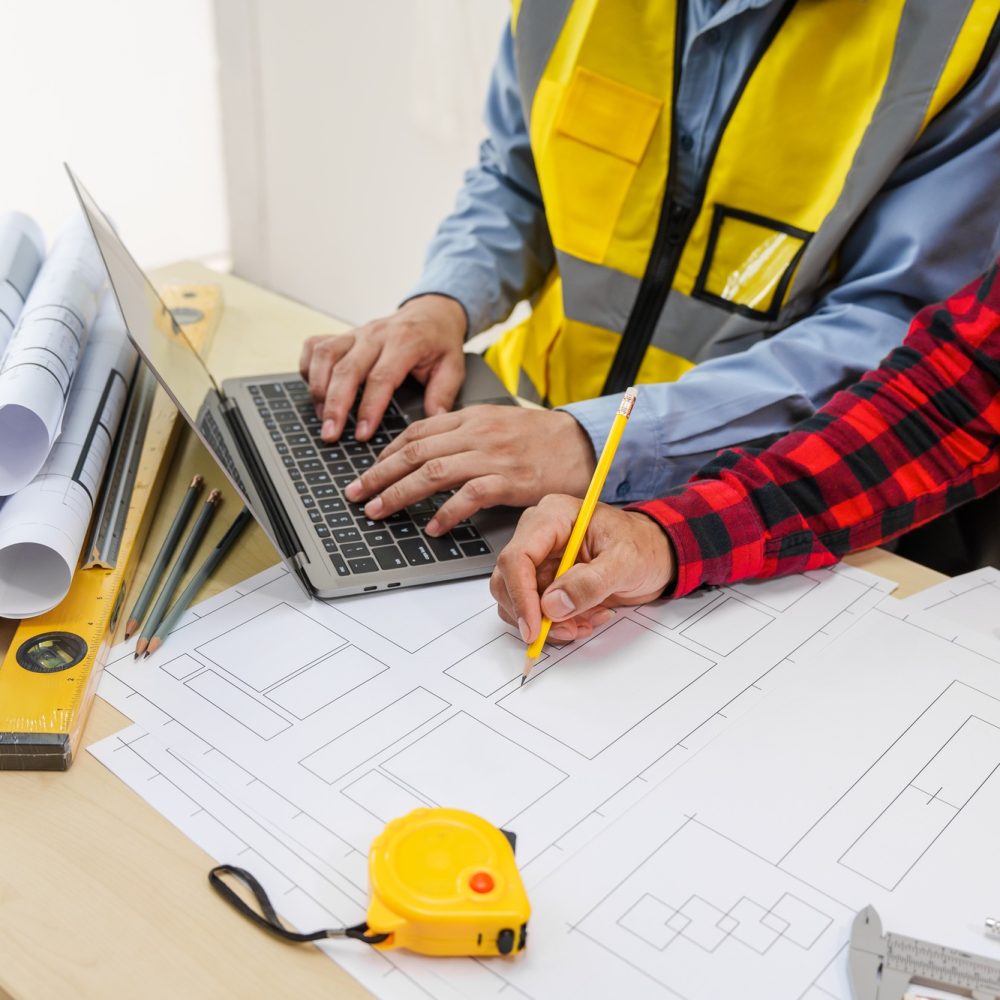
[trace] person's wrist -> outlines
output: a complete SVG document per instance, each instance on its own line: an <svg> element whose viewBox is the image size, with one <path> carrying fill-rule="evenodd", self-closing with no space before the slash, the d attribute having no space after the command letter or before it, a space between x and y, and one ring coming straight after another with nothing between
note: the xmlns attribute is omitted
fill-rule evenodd
<svg viewBox="0 0 1000 1000"><path fill-rule="evenodd" d="M433 321L445 334L457 340L459 344L463 344L468 330L468 317L462 304L452 297L435 293L426 293L407 300L400 309L401 313L416 316Z"/></svg>
<svg viewBox="0 0 1000 1000"><path fill-rule="evenodd" d="M566 458L571 471L569 482L577 489L567 489L564 491L581 498L588 488L597 460L592 441L585 429L570 413L562 410L556 410L549 413L556 426L555 444Z"/></svg>
<svg viewBox="0 0 1000 1000"><path fill-rule="evenodd" d="M676 554L668 532L654 519L641 511L627 510L625 514L634 519L634 524L639 537L640 551L648 555L647 565L650 569L649 590L659 592L670 591L676 585L677 567Z"/></svg>

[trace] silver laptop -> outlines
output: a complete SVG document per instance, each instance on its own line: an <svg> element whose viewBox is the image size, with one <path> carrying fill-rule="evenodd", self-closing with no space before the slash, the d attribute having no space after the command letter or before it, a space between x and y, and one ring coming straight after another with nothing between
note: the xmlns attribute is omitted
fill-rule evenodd
<svg viewBox="0 0 1000 1000"><path fill-rule="evenodd" d="M342 492L411 421L422 417L423 388L411 379L397 390L378 432L367 443L354 440L352 416L337 444L323 443L311 398L299 373L230 379L218 384L90 195L67 167L69 175L95 236L130 337L143 358L230 481L309 595L326 598L486 574L492 570L497 554L512 534L517 512L507 507L479 513L443 537L431 538L423 529L449 494L439 494L379 521L367 519L361 505L348 502ZM458 407L488 402L517 405L481 357L470 353Z"/></svg>

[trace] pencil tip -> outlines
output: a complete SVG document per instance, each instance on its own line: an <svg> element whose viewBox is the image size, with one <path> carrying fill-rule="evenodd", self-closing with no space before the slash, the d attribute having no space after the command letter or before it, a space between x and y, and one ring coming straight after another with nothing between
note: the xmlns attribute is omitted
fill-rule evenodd
<svg viewBox="0 0 1000 1000"><path fill-rule="evenodd" d="M523 687L527 679L527 675L522 675L522 677L520 683L520 687Z"/></svg>
<svg viewBox="0 0 1000 1000"><path fill-rule="evenodd" d="M144 655L144 659L149 657L150 655L150 651L147 650Z"/></svg>

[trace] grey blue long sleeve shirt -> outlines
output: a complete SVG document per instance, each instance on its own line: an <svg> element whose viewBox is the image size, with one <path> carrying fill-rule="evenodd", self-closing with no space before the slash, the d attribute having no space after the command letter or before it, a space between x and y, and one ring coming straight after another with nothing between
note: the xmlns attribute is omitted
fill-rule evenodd
<svg viewBox="0 0 1000 1000"><path fill-rule="evenodd" d="M705 361L674 382L643 386L601 499L617 503L655 497L683 481L721 449L783 434L878 362L902 340L912 314L969 281L982 268L1000 221L1000 57L993 57L973 85L934 120L870 204L840 249L837 282L809 314L744 352ZM510 30L503 37L486 104L487 139L482 143L478 165L466 173L454 212L443 221L429 249L424 272L409 297L434 292L451 296L465 307L472 334L505 319L516 304L538 290L555 263L518 87ZM675 115L679 131L675 166L682 199L693 191L727 107L762 35L780 11L778 0L691 0ZM585 428L599 454L620 399L615 395L564 406Z"/></svg>

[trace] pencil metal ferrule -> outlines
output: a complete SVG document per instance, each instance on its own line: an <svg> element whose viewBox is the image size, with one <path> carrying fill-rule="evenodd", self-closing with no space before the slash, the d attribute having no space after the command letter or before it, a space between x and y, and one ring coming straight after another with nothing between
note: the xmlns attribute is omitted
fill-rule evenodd
<svg viewBox="0 0 1000 1000"><path fill-rule="evenodd" d="M632 410L637 398L637 389L634 387L629 387L625 392L621 402L617 411L618 414L626 417L630 416Z"/></svg>

